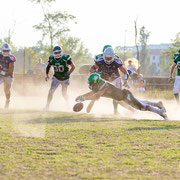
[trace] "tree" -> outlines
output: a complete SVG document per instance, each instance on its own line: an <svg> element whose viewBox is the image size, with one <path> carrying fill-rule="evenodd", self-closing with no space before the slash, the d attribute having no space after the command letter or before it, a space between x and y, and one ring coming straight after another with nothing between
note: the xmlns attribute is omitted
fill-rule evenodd
<svg viewBox="0 0 180 180"><path fill-rule="evenodd" d="M75 20L75 16L71 15L66 12L57 11L55 12L49 12L49 10L51 6L50 2L55 2L55 0L30 0L30 1L40 5L42 10L44 19L43 20L42 22L38 24L33 26L36 30L38 30L42 31L42 35L43 39L48 36L48 37L50 41L50 45L51 49L53 48L55 41L59 40L60 35L61 35L65 32L69 31L71 30L67 27L67 23L71 20Z"/></svg>
<svg viewBox="0 0 180 180"><path fill-rule="evenodd" d="M137 41L137 21L138 20L134 21L135 33L135 43L137 54L136 58L139 60L139 49Z"/></svg>
<svg viewBox="0 0 180 180"><path fill-rule="evenodd" d="M180 32L178 33L177 33L174 40L171 41L173 41L172 45L176 48L180 48Z"/></svg>
<svg viewBox="0 0 180 180"><path fill-rule="evenodd" d="M134 56L133 53L132 49L127 47L125 48L120 46L116 46L118 47L115 47L115 53L119 56L120 56L121 59L123 57L124 62L127 58L130 58Z"/></svg>
<svg viewBox="0 0 180 180"><path fill-rule="evenodd" d="M79 38L64 36L60 38L59 44L61 44L63 51L63 52L71 55L73 61L77 67L78 67L83 64L90 63L90 64L93 63L92 59L93 59L91 54L89 53L88 49L84 47L83 43L81 42Z"/></svg>
<svg viewBox="0 0 180 180"><path fill-rule="evenodd" d="M169 75L170 67L172 64L174 60L173 59L174 52L175 54L180 46L180 32L176 34L175 39L172 39L172 45L174 46L173 48L169 48L165 50L162 51L160 56L160 60L159 67L160 65L161 75L169 76L167 75Z"/></svg>
<svg viewBox="0 0 180 180"><path fill-rule="evenodd" d="M141 46L140 56L139 58L141 65L141 69L144 74L146 74L150 63L149 61L148 54L147 43L150 33L151 32L146 31L144 26L143 25L140 29L140 37L139 41Z"/></svg>

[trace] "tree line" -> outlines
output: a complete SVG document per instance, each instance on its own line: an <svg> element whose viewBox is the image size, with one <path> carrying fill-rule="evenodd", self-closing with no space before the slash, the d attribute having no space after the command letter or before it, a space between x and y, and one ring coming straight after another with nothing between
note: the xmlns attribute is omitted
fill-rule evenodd
<svg viewBox="0 0 180 180"><path fill-rule="evenodd" d="M79 38L68 36L67 32L69 32L68 23L71 22L77 23L75 21L76 17L66 12L57 11L53 11L51 8L52 3L56 2L56 0L28 0L40 7L43 18L42 22L33 26L36 31L41 31L42 35L41 40L38 41L35 46L29 47L16 47L11 40L13 33L13 29L9 30L7 37L0 39L0 43L6 42L10 44L12 48L12 51L18 59L16 68L16 72L23 73L33 67L35 63L37 63L38 58L42 58L43 62L47 62L47 60L52 51L54 44L58 44L63 47L63 51L71 55L73 60L77 67L83 64L89 64L93 63L93 58L94 58L87 48L84 47L84 45ZM138 34L137 21L138 20L134 21L135 35L134 33L135 44L137 51L132 53L132 50L127 47L119 46L115 47L116 53L124 60L131 57L136 57L140 61L141 67L141 73L146 75L151 74L152 76L153 67L151 67L149 53L147 46L150 35L150 32L146 30L144 26L141 27ZM173 48L170 48L163 51L161 53L159 64L159 66L164 74L168 74L169 68L173 61L172 57L177 50L180 46L180 31L172 41ZM50 43L44 43L48 41Z"/></svg>

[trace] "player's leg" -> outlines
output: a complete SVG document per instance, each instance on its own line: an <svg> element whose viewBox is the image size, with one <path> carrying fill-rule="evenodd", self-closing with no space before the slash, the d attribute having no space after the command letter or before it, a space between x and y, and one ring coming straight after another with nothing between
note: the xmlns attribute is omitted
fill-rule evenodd
<svg viewBox="0 0 180 180"><path fill-rule="evenodd" d="M122 81L121 77L116 78L113 82L112 80L112 84L113 84L117 87L121 89L122 87ZM121 104L116 102L118 101L113 100L113 102L114 114L117 115L119 114L118 109L118 104Z"/></svg>
<svg viewBox="0 0 180 180"><path fill-rule="evenodd" d="M162 101L156 102L154 102L146 100L139 100L141 103L150 105L156 107L158 107L160 109L164 109L165 113L166 111L166 110L164 106Z"/></svg>
<svg viewBox="0 0 180 180"><path fill-rule="evenodd" d="M65 80L60 82L62 86L62 95L65 100L68 101L67 87L69 86L69 79Z"/></svg>
<svg viewBox="0 0 180 180"><path fill-rule="evenodd" d="M123 92L124 90L124 94L126 94L125 100L124 101L128 103L133 107L139 110L144 111L150 111L160 115L161 116L165 119L167 119L167 117L163 109L156 108L150 105L141 103L139 100L134 97L132 93L128 90L124 89Z"/></svg>
<svg viewBox="0 0 180 180"><path fill-rule="evenodd" d="M176 100L179 105L179 96L180 82L180 76L176 76L174 84L173 92Z"/></svg>
<svg viewBox="0 0 180 180"><path fill-rule="evenodd" d="M117 108L118 108L118 104L119 104L123 107L127 109L132 112L135 112L134 108L131 107L133 106L131 106L125 102L124 101L120 101L118 102L114 100L113 99L114 113L115 115L119 114ZM119 77L113 81L113 84L120 89L122 89L122 81L121 77Z"/></svg>
<svg viewBox="0 0 180 180"><path fill-rule="evenodd" d="M90 113L91 110L96 100L91 100L86 109L86 112L89 113Z"/></svg>
<svg viewBox="0 0 180 180"><path fill-rule="evenodd" d="M58 86L59 86L60 82L58 79L53 76L50 89L48 93L47 102L45 109L48 110L49 108L49 106L52 100L53 96L54 93Z"/></svg>
<svg viewBox="0 0 180 180"><path fill-rule="evenodd" d="M9 108L9 106L11 94L10 90L13 82L13 78L9 77L4 77L4 89L6 100L4 108Z"/></svg>

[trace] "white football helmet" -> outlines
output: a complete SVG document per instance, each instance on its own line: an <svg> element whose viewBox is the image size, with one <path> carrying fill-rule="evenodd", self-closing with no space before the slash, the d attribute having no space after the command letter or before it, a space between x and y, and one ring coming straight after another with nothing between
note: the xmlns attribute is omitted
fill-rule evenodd
<svg viewBox="0 0 180 180"><path fill-rule="evenodd" d="M103 57L106 64L111 64L114 60L115 53L112 47L109 47L105 49L103 53Z"/></svg>
<svg viewBox="0 0 180 180"><path fill-rule="evenodd" d="M7 43L3 43L5 44L2 44L1 48L2 54L3 56L8 57L11 53L11 48L9 44Z"/></svg>

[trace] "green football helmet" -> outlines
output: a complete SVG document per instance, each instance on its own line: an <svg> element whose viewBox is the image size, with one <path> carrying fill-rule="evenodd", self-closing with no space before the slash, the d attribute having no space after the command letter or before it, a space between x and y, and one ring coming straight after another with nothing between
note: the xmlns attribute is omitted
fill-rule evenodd
<svg viewBox="0 0 180 180"><path fill-rule="evenodd" d="M104 50L107 49L109 47L113 48L112 47L111 45L105 45L103 48L102 52L106 51Z"/></svg>
<svg viewBox="0 0 180 180"><path fill-rule="evenodd" d="M89 88L92 89L92 85L93 86L100 82L101 78L99 74L95 73L93 73L89 75L88 80Z"/></svg>
<svg viewBox="0 0 180 180"><path fill-rule="evenodd" d="M59 46L55 46L53 49L53 54L56 59L59 59L62 55L62 48Z"/></svg>

